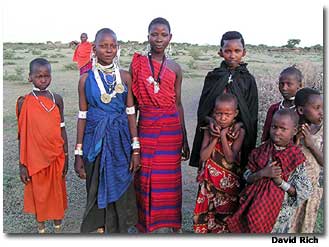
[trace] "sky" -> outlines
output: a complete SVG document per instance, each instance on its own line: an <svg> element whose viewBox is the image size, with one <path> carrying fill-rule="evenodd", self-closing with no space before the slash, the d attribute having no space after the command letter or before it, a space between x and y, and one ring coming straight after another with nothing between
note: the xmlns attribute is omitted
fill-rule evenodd
<svg viewBox="0 0 329 247"><path fill-rule="evenodd" d="M311 1L291 0L259 1L227 0L165 0L159 1L153 0L87 0L58 1L32 0L23 1L19 0L2 0L3 4L2 13L2 37L4 42L39 42L54 41L68 42L79 39L81 32L87 32L92 41L96 32L103 27L109 27L116 32L119 40L127 41L132 40L141 42L146 41L148 25L152 19L160 16L166 18L170 23L173 36L172 42L182 42L202 44L219 44L222 33L232 30L236 30L242 33L247 44L257 45L262 44L277 46L285 45L289 39L301 39L301 47L322 44L323 40L323 9L324 1L318 0Z"/></svg>

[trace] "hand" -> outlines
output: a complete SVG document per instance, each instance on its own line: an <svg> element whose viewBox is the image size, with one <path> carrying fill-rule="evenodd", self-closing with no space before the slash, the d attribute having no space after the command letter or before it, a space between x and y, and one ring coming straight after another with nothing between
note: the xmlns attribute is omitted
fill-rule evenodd
<svg viewBox="0 0 329 247"><path fill-rule="evenodd" d="M20 164L19 163L20 177L21 181L26 185L29 181L30 183L31 178L29 177L27 169L24 165Z"/></svg>
<svg viewBox="0 0 329 247"><path fill-rule="evenodd" d="M132 154L131 159L129 170L131 172L135 173L140 170L141 167L140 154Z"/></svg>
<svg viewBox="0 0 329 247"><path fill-rule="evenodd" d="M274 177L276 178L272 178L273 182L278 186L281 185L281 184L283 180L281 177Z"/></svg>
<svg viewBox="0 0 329 247"><path fill-rule="evenodd" d="M228 126L227 128L221 129L220 133L221 137L222 138L226 137L227 133L228 135L229 130Z"/></svg>
<svg viewBox="0 0 329 247"><path fill-rule="evenodd" d="M219 137L220 135L221 128L220 127L213 118L209 118L209 133L213 136Z"/></svg>
<svg viewBox="0 0 329 247"><path fill-rule="evenodd" d="M302 133L304 138L304 142L305 146L309 148L313 146L314 144L313 139L312 141L312 136L310 132L310 128L308 124L303 124L301 127L301 133Z"/></svg>
<svg viewBox="0 0 329 247"><path fill-rule="evenodd" d="M278 163L279 162L275 161L273 162L261 170L262 172L262 177L267 177L271 178L280 177L282 170L280 166L278 166Z"/></svg>
<svg viewBox="0 0 329 247"><path fill-rule="evenodd" d="M190 157L190 151L187 139L185 138L184 138L182 150L182 161L187 161Z"/></svg>
<svg viewBox="0 0 329 247"><path fill-rule="evenodd" d="M240 121L239 123L238 123L234 125L232 134L230 135L232 139L233 138L235 140L238 138L240 131L243 125Z"/></svg>
<svg viewBox="0 0 329 247"><path fill-rule="evenodd" d="M84 164L83 161L82 156L76 155L75 158L74 169L77 175L80 179L86 179L86 173L84 168Z"/></svg>
<svg viewBox="0 0 329 247"><path fill-rule="evenodd" d="M64 178L67 174L68 170L68 162L69 158L68 160L68 155L65 155L65 161L63 170L62 175Z"/></svg>

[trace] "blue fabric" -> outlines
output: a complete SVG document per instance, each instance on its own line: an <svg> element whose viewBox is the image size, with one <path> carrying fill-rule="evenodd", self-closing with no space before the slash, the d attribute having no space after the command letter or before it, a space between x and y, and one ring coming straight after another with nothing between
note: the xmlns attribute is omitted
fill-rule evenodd
<svg viewBox="0 0 329 247"><path fill-rule="evenodd" d="M88 105L88 110L85 130L83 142L83 149L84 159L87 159L90 163L94 162L97 156L101 154L100 164L98 194L97 199L99 208L105 208L107 204L117 201L126 190L132 181L132 175L129 171L130 160L131 156L130 135L127 115L125 111L126 107L127 89L126 84L124 93L116 95L109 104L102 103L100 99L100 91L98 87L92 71L88 71L88 77L85 82L85 92ZM108 86L103 82L103 83L108 92Z"/></svg>

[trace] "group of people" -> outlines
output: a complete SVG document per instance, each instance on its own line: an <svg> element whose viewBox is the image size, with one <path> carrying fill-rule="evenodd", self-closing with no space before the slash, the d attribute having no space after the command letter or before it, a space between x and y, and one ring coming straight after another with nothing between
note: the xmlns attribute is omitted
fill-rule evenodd
<svg viewBox="0 0 329 247"><path fill-rule="evenodd" d="M264 125L261 145L256 148L258 113L258 97L256 81L242 61L246 51L243 37L238 31L226 32L222 37L218 55L224 59L220 66L207 74L200 99L197 114L197 123L191 157L186 132L183 106L181 101L182 69L175 61L166 56L165 50L172 37L169 22L163 18L156 18L149 24L148 31L149 50L146 54L134 53L129 71L120 69L117 56L120 49L115 32L107 27L97 31L92 48L94 56L92 63L90 57L79 65L81 75L78 86L79 104L74 169L78 177L86 180L87 202L81 225L81 233L127 233L134 225L140 233L158 232L165 228L177 233L182 232L182 181L181 162L190 159L190 165L198 169L197 181L199 185L193 219L194 233L220 233L224 232L243 233L312 233L322 195L322 188L318 186L320 169L323 164L323 100L319 92L310 88L302 88L302 74L294 65L282 71L279 77L279 89L284 99L270 107ZM24 212L35 214L39 233L46 233L45 220L54 220L54 232L60 232L67 203L65 179L68 168L68 149L63 110L63 98L47 89L51 81L51 67L48 61L38 57L30 63L29 80L33 85L32 91L17 100L20 178L25 185L24 200ZM85 32L81 37L81 45L87 41Z"/></svg>

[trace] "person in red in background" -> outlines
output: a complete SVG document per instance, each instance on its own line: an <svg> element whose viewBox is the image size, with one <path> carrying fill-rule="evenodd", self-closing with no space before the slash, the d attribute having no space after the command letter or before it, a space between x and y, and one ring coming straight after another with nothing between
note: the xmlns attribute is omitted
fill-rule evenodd
<svg viewBox="0 0 329 247"><path fill-rule="evenodd" d="M73 57L73 61L76 62L80 71L80 75L84 74L85 73L92 68L92 61L91 57L92 49L93 46L92 43L87 41L88 37L86 33L82 33L80 37L81 41L81 43L75 42L77 41L72 41L71 44L77 44Z"/></svg>

